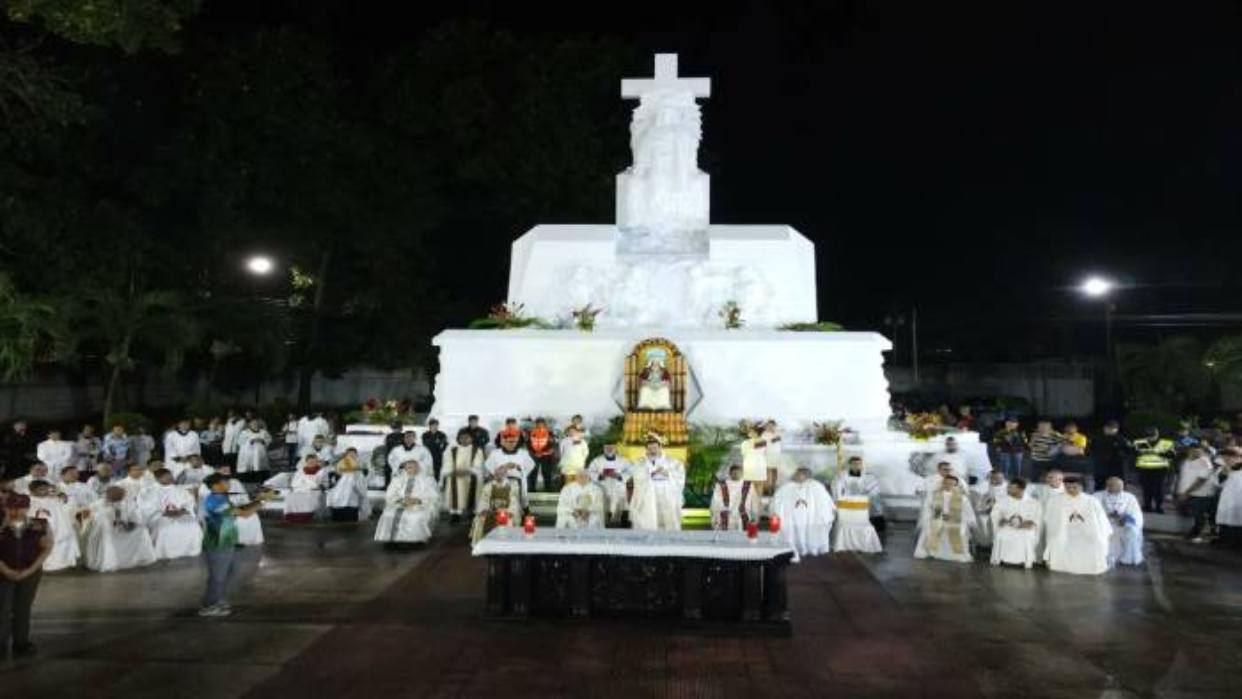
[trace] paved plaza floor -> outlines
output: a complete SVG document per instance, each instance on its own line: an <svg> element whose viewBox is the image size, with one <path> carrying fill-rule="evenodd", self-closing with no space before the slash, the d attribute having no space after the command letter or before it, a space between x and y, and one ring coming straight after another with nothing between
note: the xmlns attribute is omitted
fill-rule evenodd
<svg viewBox="0 0 1242 699"><path fill-rule="evenodd" d="M904 525L888 533L886 554L875 557L837 555L808 560L790 571L792 635L743 634L729 627L690 630L679 626L601 621L492 622L481 619L484 566L469 555L464 528L441 527L440 538L424 551L389 552L371 543L369 525L286 526L266 521L268 545L246 551L246 582L233 599L237 611L228 619L204 620L193 615L203 576L198 561L182 561L116 574L71 573L46 576L36 606L37 658L0 666L0 697L505 697L975 697L1242 697L1242 556L1165 538L1149 539L1147 566L1091 577L912 560L912 532Z"/></svg>

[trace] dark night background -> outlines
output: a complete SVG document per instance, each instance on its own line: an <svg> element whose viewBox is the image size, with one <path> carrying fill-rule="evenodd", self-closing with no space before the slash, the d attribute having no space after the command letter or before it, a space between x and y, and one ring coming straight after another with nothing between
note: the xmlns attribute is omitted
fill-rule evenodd
<svg viewBox="0 0 1242 699"><path fill-rule="evenodd" d="M0 140L0 248L4 271L21 291L87 297L125 277L202 300L208 331L241 344L241 354L211 360L239 381L299 364L331 370L359 360L395 367L428 362L432 334L482 315L506 292L510 242L538 222L611 222L614 174L628 165L628 103L619 99L619 78L649 76L654 52L679 52L682 75L711 77L714 95L705 102L701 166L712 176L713 222L791 224L817 244L821 319L890 333L885 318L904 317L895 362L909 362L909 316L917 307L921 353L928 360L1020 361L1098 357L1103 351L1103 307L1072 288L1089 272L1109 275L1125 285L1115 297L1118 341L1145 342L1188 333L1206 342L1242 327L1237 269L1242 256L1242 9L1237 2L1150 3L1118 2L690 2L562 3L461 1L445 4L271 0L187 0L181 27L164 47L142 32L133 46L109 36L67 37L41 21L0 23L7 47L34 40L38 58L63 69L86 107L62 126L13 122ZM314 277L326 271L319 326L301 316L315 294L240 276L240 259L259 250ZM276 342L251 337L290 320L287 313L245 324L256 299L296 311Z"/></svg>

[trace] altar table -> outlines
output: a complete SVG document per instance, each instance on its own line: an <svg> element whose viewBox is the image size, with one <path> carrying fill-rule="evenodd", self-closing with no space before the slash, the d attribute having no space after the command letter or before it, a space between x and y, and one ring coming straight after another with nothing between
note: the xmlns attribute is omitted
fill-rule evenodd
<svg viewBox="0 0 1242 699"><path fill-rule="evenodd" d="M542 528L527 536L520 528L496 528L474 546L473 555L488 559L486 614L493 617L585 617L589 616L678 618L691 622L703 621L732 622L788 628L786 570L794 552L784 539L761 531L757 540L750 540L741 532L693 531L575 530Z"/></svg>

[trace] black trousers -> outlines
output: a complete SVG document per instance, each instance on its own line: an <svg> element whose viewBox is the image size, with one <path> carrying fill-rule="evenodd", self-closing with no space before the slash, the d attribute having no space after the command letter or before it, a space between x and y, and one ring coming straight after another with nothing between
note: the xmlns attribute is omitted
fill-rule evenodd
<svg viewBox="0 0 1242 699"><path fill-rule="evenodd" d="M559 478L557 457L554 455L549 455L535 458L535 467L528 476L528 492L536 492L536 486L539 475L541 472L544 483L545 491L556 492L555 480Z"/></svg>
<svg viewBox="0 0 1242 699"><path fill-rule="evenodd" d="M11 637L15 649L30 644L31 611L41 578L42 570L18 582L11 581L6 578L0 580L0 655L4 652Z"/></svg>
<svg viewBox="0 0 1242 699"><path fill-rule="evenodd" d="M1193 523L1191 529L1186 535L1187 539L1207 533L1215 522L1216 498L1212 496L1188 497L1188 505L1190 513L1193 518Z"/></svg>
<svg viewBox="0 0 1242 699"><path fill-rule="evenodd" d="M1167 475L1167 469L1137 469L1142 492L1141 507L1144 511L1153 511L1158 512L1162 511L1165 479Z"/></svg>
<svg viewBox="0 0 1242 699"><path fill-rule="evenodd" d="M335 522L358 522L359 514L359 507L346 507L344 508L330 508L331 520Z"/></svg>

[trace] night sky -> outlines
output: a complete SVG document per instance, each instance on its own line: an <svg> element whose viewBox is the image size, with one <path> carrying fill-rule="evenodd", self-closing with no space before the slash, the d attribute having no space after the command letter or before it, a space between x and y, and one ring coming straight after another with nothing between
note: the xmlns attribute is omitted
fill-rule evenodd
<svg viewBox="0 0 1242 699"><path fill-rule="evenodd" d="M199 21L225 29L232 23L295 24L331 38L344 65L363 66L449 18L473 17L520 34L583 33L614 36L634 46L628 77L648 76L654 51L680 52L682 75L712 77L713 97L705 102L702 165L712 176L714 223L790 223L818 244L821 318L880 330L886 313L918 306L924 342L969 356L1001 359L1092 352L1102 311L1066 288L1090 272L1104 272L1132 285L1117 298L1122 337L1152 334L1151 313L1242 312L1237 271L1242 252L1242 9L1237 2L864 2L562 3L457 1L444 5L288 1L256 3L209 0ZM482 297L502 296L506 279L496 279ZM514 239L537 221L513 221Z"/></svg>

